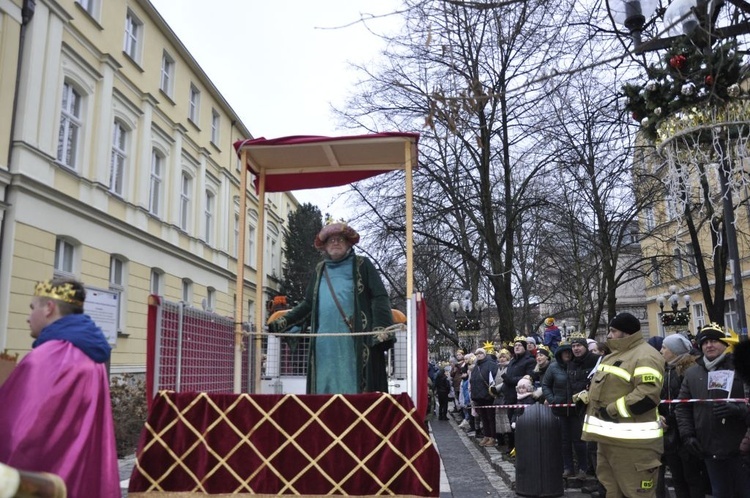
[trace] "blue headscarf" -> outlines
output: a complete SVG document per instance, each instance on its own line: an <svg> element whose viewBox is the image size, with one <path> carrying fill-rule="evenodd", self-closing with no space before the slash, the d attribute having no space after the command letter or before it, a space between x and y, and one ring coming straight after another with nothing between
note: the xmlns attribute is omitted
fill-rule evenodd
<svg viewBox="0 0 750 498"><path fill-rule="evenodd" d="M62 317L44 328L32 345L33 349L50 340L61 340L69 342L79 349L97 363L103 363L109 360L111 352L111 348L102 331L88 315L80 314L70 314Z"/></svg>

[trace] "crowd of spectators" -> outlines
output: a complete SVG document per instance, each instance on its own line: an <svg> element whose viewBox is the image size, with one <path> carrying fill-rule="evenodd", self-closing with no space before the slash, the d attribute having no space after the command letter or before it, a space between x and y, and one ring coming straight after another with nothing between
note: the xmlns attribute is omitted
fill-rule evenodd
<svg viewBox="0 0 750 498"><path fill-rule="evenodd" d="M603 498L608 492L597 480L597 443L582 437L591 380L597 370L607 370L601 360L611 353L607 342L597 342L577 333L557 340L554 328L554 319L545 321L545 338L516 336L509 344L488 344L469 353L459 349L438 371L439 387L439 420L447 420L449 405L467 437L475 437L479 446L495 446L510 459L514 457L516 422L524 410L523 405L542 403L550 408L560 421L563 479L580 479L584 492ZM664 368L663 378L651 380L661 388L661 403L657 399L660 431L663 435L663 450L656 475L651 479L655 489L647 491L659 498L667 497L667 476L677 498L693 498L711 495L715 498L750 498L750 419L747 406L750 359L750 343L737 344L715 323L703 328L692 341L679 332L647 341L660 353ZM733 378L736 362L748 363L746 367L737 366L742 377ZM675 401L688 398L706 400L692 403ZM730 347L735 347L739 357L735 359Z"/></svg>

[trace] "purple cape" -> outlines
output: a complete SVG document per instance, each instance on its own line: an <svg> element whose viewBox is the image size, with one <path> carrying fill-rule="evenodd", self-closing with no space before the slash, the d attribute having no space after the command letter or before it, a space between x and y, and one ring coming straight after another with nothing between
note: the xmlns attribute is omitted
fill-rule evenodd
<svg viewBox="0 0 750 498"><path fill-rule="evenodd" d="M98 497L103 498L120 497L119 477L108 379L105 364L96 363L79 349L67 341L51 340L35 348L23 358L0 389L0 461L21 470L50 472L58 475L66 482L68 498Z"/></svg>

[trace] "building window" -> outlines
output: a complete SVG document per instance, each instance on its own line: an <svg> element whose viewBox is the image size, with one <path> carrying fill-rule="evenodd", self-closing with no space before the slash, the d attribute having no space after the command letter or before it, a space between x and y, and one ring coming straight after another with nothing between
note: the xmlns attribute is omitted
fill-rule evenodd
<svg viewBox="0 0 750 498"><path fill-rule="evenodd" d="M98 0L77 0L77 2L81 7L84 10L91 16L94 18L97 18L98 11Z"/></svg>
<svg viewBox="0 0 750 498"><path fill-rule="evenodd" d="M167 96L172 97L175 62L173 58L164 50L162 60L160 88Z"/></svg>
<svg viewBox="0 0 750 498"><path fill-rule="evenodd" d="M654 210L651 206L645 209L646 228L650 231L654 229L655 227L655 221Z"/></svg>
<svg viewBox="0 0 750 498"><path fill-rule="evenodd" d="M725 299L724 304L724 323L727 330L739 331L738 326L738 319L737 312L736 303L734 299Z"/></svg>
<svg viewBox="0 0 750 498"><path fill-rule="evenodd" d="M674 257L675 279L682 279L684 276L683 264L682 253L679 248L674 248Z"/></svg>
<svg viewBox="0 0 750 498"><path fill-rule="evenodd" d="M125 175L126 159L126 147L128 135L127 131L119 121L115 121L114 126L113 141L111 157L110 178L109 188L111 192L121 196L123 195L123 188Z"/></svg>
<svg viewBox="0 0 750 498"><path fill-rule="evenodd" d="M193 85L191 84L190 88L189 101L189 112L188 116L189 120L196 124L198 123L199 117L200 93L198 89Z"/></svg>
<svg viewBox="0 0 750 498"><path fill-rule="evenodd" d="M63 85L62 105L57 154L57 160L71 169L75 169L76 165L78 144L80 130L82 125L81 120L81 95L67 82Z"/></svg>
<svg viewBox="0 0 750 498"><path fill-rule="evenodd" d="M697 271L696 261L694 249L692 244L688 244L685 248L686 255L685 258L691 275L695 275Z"/></svg>
<svg viewBox="0 0 750 498"><path fill-rule="evenodd" d="M706 325L705 318L704 308L702 303L694 303L693 306L693 314L692 312L695 328L697 330L699 330Z"/></svg>
<svg viewBox="0 0 750 498"><path fill-rule="evenodd" d="M161 215L162 180L163 166L164 158L160 155L156 149L152 149L151 172L150 180L149 203L149 212L157 217Z"/></svg>
<svg viewBox="0 0 750 498"><path fill-rule="evenodd" d="M247 237L247 251L245 257L245 263L251 267L255 267L255 238L256 240L255 230L254 226L248 226Z"/></svg>
<svg viewBox="0 0 750 498"><path fill-rule="evenodd" d="M218 145L220 139L219 135L220 129L220 116L218 112L214 109L212 109L211 134L211 141L214 145Z"/></svg>
<svg viewBox="0 0 750 498"><path fill-rule="evenodd" d="M206 303L206 311L212 312L215 310L216 300L216 292L214 288L208 286L207 290Z"/></svg>
<svg viewBox="0 0 750 498"><path fill-rule="evenodd" d="M187 231L188 229L190 219L189 212L190 214L191 191L191 178L183 171L181 179L180 204L179 217L179 225L181 229Z"/></svg>
<svg viewBox="0 0 750 498"><path fill-rule="evenodd" d="M192 281L188 278L182 280L182 301L189 305L192 299Z"/></svg>
<svg viewBox="0 0 750 498"><path fill-rule="evenodd" d="M204 213L205 223L205 240L207 244L211 244L213 240L215 200L215 197L213 193L209 191L206 191L205 202L205 209Z"/></svg>
<svg viewBox="0 0 750 498"><path fill-rule="evenodd" d="M152 268L150 275L150 293L156 295L163 295L163 273L160 269Z"/></svg>
<svg viewBox="0 0 750 498"><path fill-rule="evenodd" d="M125 28L124 51L131 59L137 62L139 61L140 48L143 29L143 23L136 17L132 11L128 10L126 18Z"/></svg>
<svg viewBox="0 0 750 498"><path fill-rule="evenodd" d="M125 261L113 255L110 259L110 273L109 286L110 290L115 291L119 296L118 301L119 305L117 314L116 330L119 332L123 330L124 317L125 311L125 296L126 284L125 280L126 276L126 265Z"/></svg>
<svg viewBox="0 0 750 498"><path fill-rule="evenodd" d="M110 287L119 290L123 290L125 285L124 278L124 261L117 257L113 256L110 260Z"/></svg>
<svg viewBox="0 0 750 498"><path fill-rule="evenodd" d="M651 257L651 275L652 285L660 285L661 281L659 269L658 261L656 257Z"/></svg>
<svg viewBox="0 0 750 498"><path fill-rule="evenodd" d="M74 271L74 264L75 248L73 244L64 239L58 238L56 241L54 267L55 273L60 273L68 275L72 275Z"/></svg>
<svg viewBox="0 0 750 498"><path fill-rule="evenodd" d="M234 221L234 242L233 247L234 255L236 258L238 254L239 242L239 235L240 227L239 214L235 212Z"/></svg>

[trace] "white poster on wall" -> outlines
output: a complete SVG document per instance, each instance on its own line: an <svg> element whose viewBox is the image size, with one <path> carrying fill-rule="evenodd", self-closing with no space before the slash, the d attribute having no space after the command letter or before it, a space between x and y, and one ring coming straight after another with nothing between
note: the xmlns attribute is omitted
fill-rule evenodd
<svg viewBox="0 0 750 498"><path fill-rule="evenodd" d="M119 305L120 301L120 292L86 287L86 298L84 302L84 313L90 316L94 321L102 330L109 344L113 347L116 345L120 311Z"/></svg>

